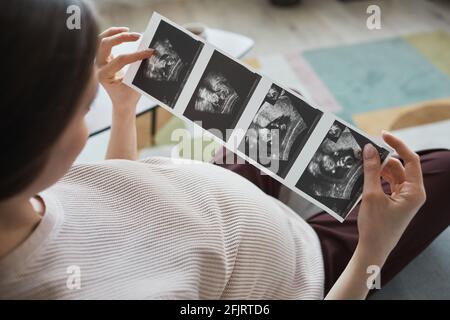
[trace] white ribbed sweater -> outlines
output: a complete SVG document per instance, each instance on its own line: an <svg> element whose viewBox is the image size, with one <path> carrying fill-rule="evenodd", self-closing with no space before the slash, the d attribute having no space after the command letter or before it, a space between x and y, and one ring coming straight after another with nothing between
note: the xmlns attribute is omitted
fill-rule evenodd
<svg viewBox="0 0 450 320"><path fill-rule="evenodd" d="M176 162L162 158L152 158L141 162L118 160L74 166L62 180L41 195L46 205L46 212L39 226L27 240L9 255L0 260L0 298L99 299L165 299L318 299L323 297L323 264L319 240L313 229L284 204L265 194L251 183L236 174L213 165L196 162Z"/></svg>

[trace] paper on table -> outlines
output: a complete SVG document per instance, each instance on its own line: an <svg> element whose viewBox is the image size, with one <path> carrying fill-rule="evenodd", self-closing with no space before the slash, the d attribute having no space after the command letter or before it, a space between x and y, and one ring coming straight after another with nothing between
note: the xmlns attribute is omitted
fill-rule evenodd
<svg viewBox="0 0 450 320"><path fill-rule="evenodd" d="M144 95L156 99L167 110L187 121L201 121L200 125L208 134L231 150L303 197L342 221L361 199L363 181L362 158L362 147L370 142L378 149L384 165L392 150L387 145L379 146L358 129L307 101L300 95L280 85L231 57L207 42L158 14L154 13L140 42L139 49L151 47L156 49L157 54L145 61L132 64L125 75L124 82Z"/></svg>

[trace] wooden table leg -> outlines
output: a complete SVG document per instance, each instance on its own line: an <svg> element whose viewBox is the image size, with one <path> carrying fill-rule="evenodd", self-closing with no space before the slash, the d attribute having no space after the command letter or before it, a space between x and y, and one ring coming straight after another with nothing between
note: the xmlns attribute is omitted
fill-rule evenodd
<svg viewBox="0 0 450 320"><path fill-rule="evenodd" d="M151 113L150 130L150 142L151 140L153 145L155 142L155 138L157 127L157 109L161 107L158 106L156 107L151 109Z"/></svg>

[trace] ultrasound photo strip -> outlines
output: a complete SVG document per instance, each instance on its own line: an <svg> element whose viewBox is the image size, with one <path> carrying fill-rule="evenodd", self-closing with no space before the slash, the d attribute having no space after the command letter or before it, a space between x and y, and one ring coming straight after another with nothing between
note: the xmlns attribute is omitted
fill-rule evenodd
<svg viewBox="0 0 450 320"><path fill-rule="evenodd" d="M319 110L312 107L305 102L276 84L272 83L263 100L238 148L238 150L244 153L249 157L257 161L260 165L267 166L269 170L281 177L285 178L289 170L299 154L308 138L310 137L317 123L320 119L323 113Z"/></svg>
<svg viewBox="0 0 450 320"><path fill-rule="evenodd" d="M234 129L261 78L259 74L255 73L221 53L215 50L212 54L196 88L183 114L188 119L195 122L201 121L202 127L207 130L216 129L211 133L221 133L217 136L226 140L227 134L227 129Z"/></svg>
<svg viewBox="0 0 450 320"><path fill-rule="evenodd" d="M155 54L141 64L133 80L133 84L140 88L168 106L173 108L191 72L205 43L193 39L187 34L181 32L165 21L161 19L149 47L155 49Z"/></svg>
<svg viewBox="0 0 450 320"><path fill-rule="evenodd" d="M305 101L301 95L276 83L193 34L162 16L154 12L140 42L139 49L154 48L157 53L149 59L131 64L125 75L123 82L142 94L156 101L164 108L179 117L200 126L216 140L247 161L342 222L361 199L363 179L361 151L364 145L370 142L377 148L384 165L392 151L388 146L376 144L362 132L328 112Z"/></svg>
<svg viewBox="0 0 450 320"><path fill-rule="evenodd" d="M344 219L355 206L361 197L363 186L363 165L362 152L364 145L371 141L338 120L335 120L329 129L325 137L317 149L297 183L296 187L315 199L324 204L331 209ZM374 144L378 151L382 162L389 156L389 151Z"/></svg>

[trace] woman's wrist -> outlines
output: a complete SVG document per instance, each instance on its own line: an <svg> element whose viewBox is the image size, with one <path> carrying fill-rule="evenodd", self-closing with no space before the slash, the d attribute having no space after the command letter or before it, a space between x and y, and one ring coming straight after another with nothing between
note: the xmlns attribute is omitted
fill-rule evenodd
<svg viewBox="0 0 450 320"><path fill-rule="evenodd" d="M109 159L124 159L135 160L137 157L137 145L136 122L136 117L134 109L123 108L123 106L113 106L112 125L111 133L106 158Z"/></svg>
<svg viewBox="0 0 450 320"><path fill-rule="evenodd" d="M384 252L373 250L370 247L358 244L350 260L342 273L325 298L326 299L365 299L371 287L371 278L372 280L375 272L376 278L380 276L379 272L384 264L387 256Z"/></svg>
<svg viewBox="0 0 450 320"><path fill-rule="evenodd" d="M390 250L359 242L354 253L354 257L355 256L359 262L364 264L368 267L374 265L378 266L381 269L390 253Z"/></svg>
<svg viewBox="0 0 450 320"><path fill-rule="evenodd" d="M136 111L136 104L114 104L114 102L112 108L113 116L127 117L127 118L131 117L135 117Z"/></svg>
<svg viewBox="0 0 450 320"><path fill-rule="evenodd" d="M115 107L113 105L112 118L112 125L118 129L127 131L131 130L135 131L136 129L136 116L135 109L131 108Z"/></svg>

